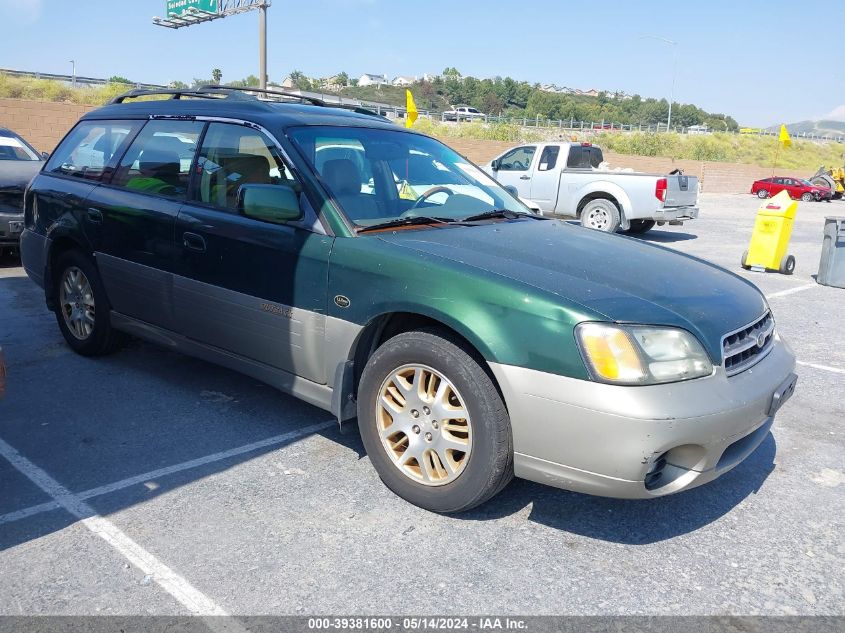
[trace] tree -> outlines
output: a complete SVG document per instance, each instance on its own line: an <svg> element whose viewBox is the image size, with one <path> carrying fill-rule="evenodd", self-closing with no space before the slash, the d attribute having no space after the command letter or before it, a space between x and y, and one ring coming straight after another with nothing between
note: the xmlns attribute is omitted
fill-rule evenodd
<svg viewBox="0 0 845 633"><path fill-rule="evenodd" d="M216 68L212 70L212 80L215 85L219 85L221 81L222 77L222 71L218 68Z"/></svg>
<svg viewBox="0 0 845 633"><path fill-rule="evenodd" d="M454 67L448 67L444 69L442 74L444 78L449 79L460 79L462 76L460 72Z"/></svg>
<svg viewBox="0 0 845 633"><path fill-rule="evenodd" d="M344 71L337 74L336 79L337 83L344 87L349 85L349 78L348 74Z"/></svg>
<svg viewBox="0 0 845 633"><path fill-rule="evenodd" d="M188 84L178 80L174 80L168 84L171 89L180 90L189 88Z"/></svg>
<svg viewBox="0 0 845 633"><path fill-rule="evenodd" d="M312 82L303 72L298 70L293 70L289 76L291 80L295 87L301 90L312 90Z"/></svg>
<svg viewBox="0 0 845 633"><path fill-rule="evenodd" d="M136 83L122 76L113 76L107 80L111 83L133 84Z"/></svg>

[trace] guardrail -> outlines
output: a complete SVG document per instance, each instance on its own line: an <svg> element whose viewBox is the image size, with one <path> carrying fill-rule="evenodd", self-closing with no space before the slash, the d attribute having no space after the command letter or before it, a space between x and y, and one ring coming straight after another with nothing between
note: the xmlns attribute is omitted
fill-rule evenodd
<svg viewBox="0 0 845 633"><path fill-rule="evenodd" d="M96 86L106 85L112 82L106 79L68 75L15 70L0 68L0 73L11 76L58 81L73 85L75 81L77 88L81 85ZM126 85L131 87L145 89L157 89L166 88L166 86L136 82L127 84Z"/></svg>

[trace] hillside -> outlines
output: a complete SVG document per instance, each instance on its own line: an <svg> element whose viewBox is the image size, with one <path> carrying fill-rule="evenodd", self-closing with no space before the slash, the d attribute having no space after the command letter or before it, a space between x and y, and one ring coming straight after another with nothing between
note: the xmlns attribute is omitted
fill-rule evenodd
<svg viewBox="0 0 845 633"><path fill-rule="evenodd" d="M786 126L790 134L812 134L820 136L840 136L845 135L845 121L825 120L809 120L788 124ZM771 131L777 132L780 128L780 125L767 128Z"/></svg>

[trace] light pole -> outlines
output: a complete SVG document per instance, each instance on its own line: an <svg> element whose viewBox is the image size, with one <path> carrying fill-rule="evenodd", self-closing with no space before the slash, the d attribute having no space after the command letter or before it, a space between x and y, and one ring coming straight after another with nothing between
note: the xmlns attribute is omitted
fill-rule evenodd
<svg viewBox="0 0 845 633"><path fill-rule="evenodd" d="M68 60L70 61L68 62L72 64L72 88L76 89L76 64L75 60Z"/></svg>
<svg viewBox="0 0 845 633"><path fill-rule="evenodd" d="M267 89L267 39L266 35L267 31L267 13L268 3L262 3L259 7L259 87L262 89Z"/></svg>
<svg viewBox="0 0 845 633"><path fill-rule="evenodd" d="M669 103L669 107L667 125L667 133L671 128L672 105L674 100L675 81L677 65L677 42L663 37L652 35L644 35L638 39L653 39L667 44L672 46L673 51L672 74L671 87Z"/></svg>

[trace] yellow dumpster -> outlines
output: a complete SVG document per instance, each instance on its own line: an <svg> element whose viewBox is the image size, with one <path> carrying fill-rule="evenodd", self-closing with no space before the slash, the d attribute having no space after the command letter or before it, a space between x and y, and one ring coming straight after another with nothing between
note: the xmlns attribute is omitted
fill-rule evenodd
<svg viewBox="0 0 845 633"><path fill-rule="evenodd" d="M790 276L795 270L795 258L787 253L793 224L799 203L792 200L785 190L772 198L764 201L758 210L754 228L748 250L743 253L741 264L744 269L756 268L776 271Z"/></svg>

